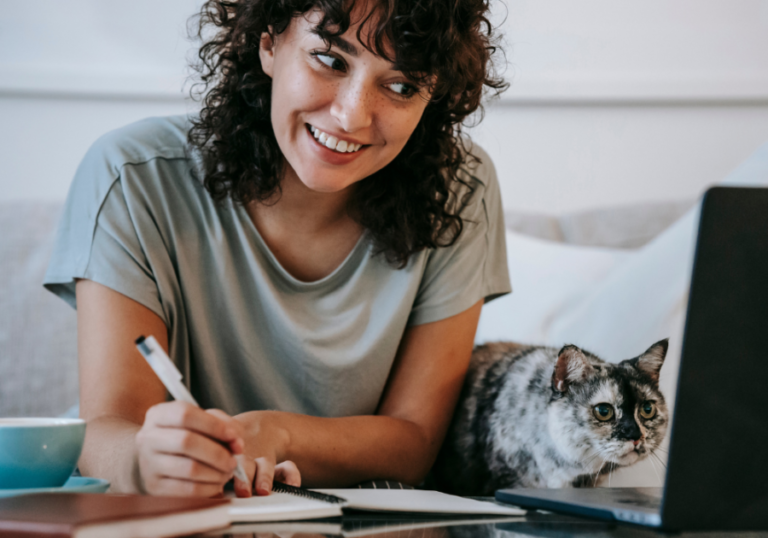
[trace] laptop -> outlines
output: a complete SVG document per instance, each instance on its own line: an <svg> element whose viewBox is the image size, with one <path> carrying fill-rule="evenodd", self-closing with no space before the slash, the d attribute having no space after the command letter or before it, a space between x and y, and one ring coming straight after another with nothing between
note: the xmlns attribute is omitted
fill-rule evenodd
<svg viewBox="0 0 768 538"><path fill-rule="evenodd" d="M530 508L541 509L671 530L768 530L768 188L713 187L705 194L701 209L672 424L664 488L503 489L495 494L498 501Z"/></svg>

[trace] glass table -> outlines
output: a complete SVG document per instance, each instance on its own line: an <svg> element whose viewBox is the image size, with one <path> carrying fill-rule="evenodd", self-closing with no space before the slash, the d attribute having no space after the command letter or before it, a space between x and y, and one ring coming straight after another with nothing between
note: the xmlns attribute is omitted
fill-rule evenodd
<svg viewBox="0 0 768 538"><path fill-rule="evenodd" d="M529 511L525 517L439 519L404 517L400 515L358 514L334 520L249 524L238 525L204 535L226 538L321 538L328 537L351 538L513 538L534 537L563 538L572 536L601 538L614 537L635 538L664 536L664 533L631 525L597 521L538 511ZM722 538L731 537L737 538L768 537L768 532L697 532L669 534L678 537Z"/></svg>

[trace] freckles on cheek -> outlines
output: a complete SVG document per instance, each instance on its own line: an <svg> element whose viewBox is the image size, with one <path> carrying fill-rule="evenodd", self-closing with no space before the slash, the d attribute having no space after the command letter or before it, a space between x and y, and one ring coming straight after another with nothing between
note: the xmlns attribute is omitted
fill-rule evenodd
<svg viewBox="0 0 768 538"><path fill-rule="evenodd" d="M418 122L413 122L410 117L405 117L398 121L398 117L393 114L391 115L384 115L385 120L380 125L380 131L386 135L384 137L386 145L391 145L392 149L401 150L406 144L413 133Z"/></svg>

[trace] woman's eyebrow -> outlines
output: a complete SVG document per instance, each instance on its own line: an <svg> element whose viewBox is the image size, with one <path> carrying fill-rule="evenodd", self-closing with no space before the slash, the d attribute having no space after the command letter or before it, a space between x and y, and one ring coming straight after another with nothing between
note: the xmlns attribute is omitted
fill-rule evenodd
<svg viewBox="0 0 768 538"><path fill-rule="evenodd" d="M343 52L355 57L359 56L359 52L357 48L351 43L339 36L322 36L319 31L316 29L312 32L327 41L333 46L335 46Z"/></svg>

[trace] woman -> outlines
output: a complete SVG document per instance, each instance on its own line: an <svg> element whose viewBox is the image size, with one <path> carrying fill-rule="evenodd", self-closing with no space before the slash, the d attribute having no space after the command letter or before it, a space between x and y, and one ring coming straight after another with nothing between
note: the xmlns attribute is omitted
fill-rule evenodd
<svg viewBox="0 0 768 538"><path fill-rule="evenodd" d="M200 49L202 80L211 86L199 117L149 119L105 135L89 150L74 179L45 286L77 307L82 415L89 423L80 468L84 474L110 479L113 491L205 496L218 495L232 476L236 454L244 454L251 483L234 482L237 495L269 494L274 479L314 486L344 486L379 477L417 484L430 468L446 430L467 368L482 302L509 291L499 190L488 157L474 149L477 159L461 148L460 123L479 107L484 86L500 90L505 84L488 73L492 51L485 0L414 2L400 0L340 1L211 0L202 8L201 35L213 27L217 33ZM139 335L154 335L176 363L203 410L180 402L166 402L166 391L132 344Z"/></svg>

